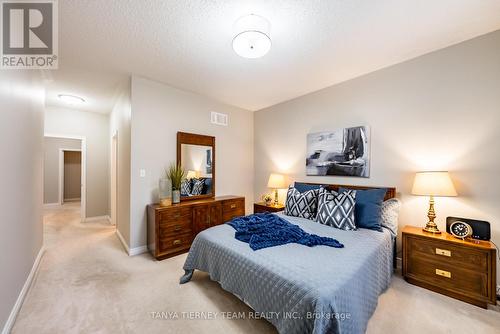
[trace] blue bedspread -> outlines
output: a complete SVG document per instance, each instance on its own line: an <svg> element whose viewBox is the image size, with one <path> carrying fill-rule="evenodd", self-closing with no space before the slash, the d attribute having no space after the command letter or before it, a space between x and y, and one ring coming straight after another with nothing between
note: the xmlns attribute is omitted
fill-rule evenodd
<svg viewBox="0 0 500 334"><path fill-rule="evenodd" d="M323 237L316 235L307 233L298 226L290 223L284 219L276 215L269 213L259 213L246 216L238 217L227 223L236 230L235 234L235 238L241 241L248 243L251 248L255 250L292 243L298 243L310 247L322 245L340 248L345 246L333 238Z"/></svg>
<svg viewBox="0 0 500 334"><path fill-rule="evenodd" d="M345 231L300 218L277 215L302 228L305 232L341 240L345 248L321 247L307 247L294 243L254 251L245 243L234 238L235 229L227 224L216 226L203 231L196 236L184 265L186 273L181 280L182 284L188 282L191 278L195 269L208 272L211 279L220 283L221 287L237 296L254 310L271 315L267 318L281 334L328 333L360 334L365 332L369 320L376 307L379 295L389 286L392 275L392 256L393 244L390 232L384 228L383 233L366 229L359 229L355 231Z"/></svg>

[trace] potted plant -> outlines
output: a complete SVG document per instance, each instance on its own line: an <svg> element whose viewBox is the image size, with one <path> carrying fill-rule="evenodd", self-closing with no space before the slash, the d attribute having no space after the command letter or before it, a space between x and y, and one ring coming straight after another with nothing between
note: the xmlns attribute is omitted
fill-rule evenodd
<svg viewBox="0 0 500 334"><path fill-rule="evenodd" d="M171 181L172 187L172 203L180 203L180 194L181 184L186 175L186 173L183 167L179 164L171 164L167 170L166 168L165 174L166 172L166 177Z"/></svg>

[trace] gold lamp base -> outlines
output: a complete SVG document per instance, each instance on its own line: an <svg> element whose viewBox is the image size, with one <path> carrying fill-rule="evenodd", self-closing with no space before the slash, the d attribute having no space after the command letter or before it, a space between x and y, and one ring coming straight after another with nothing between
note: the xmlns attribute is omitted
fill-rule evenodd
<svg viewBox="0 0 500 334"><path fill-rule="evenodd" d="M440 234L441 232L438 228L434 220L436 216L434 208L434 197L430 195L428 216L429 220L425 227L422 229L423 231L435 234Z"/></svg>

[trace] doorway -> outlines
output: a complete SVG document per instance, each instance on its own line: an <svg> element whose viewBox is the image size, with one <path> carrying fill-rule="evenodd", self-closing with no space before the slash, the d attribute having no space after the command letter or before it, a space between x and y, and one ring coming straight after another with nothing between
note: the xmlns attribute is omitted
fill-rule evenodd
<svg viewBox="0 0 500 334"><path fill-rule="evenodd" d="M81 136L45 134L44 163L44 203L46 207L51 207L60 206L65 203L76 202L80 202L81 221L85 221L86 217L86 138Z"/></svg>
<svg viewBox="0 0 500 334"><path fill-rule="evenodd" d="M81 202L81 190L82 186L81 177L82 166L81 159L81 150L68 150L62 149L62 158L63 168L61 169L62 177L61 194L62 204L73 202Z"/></svg>

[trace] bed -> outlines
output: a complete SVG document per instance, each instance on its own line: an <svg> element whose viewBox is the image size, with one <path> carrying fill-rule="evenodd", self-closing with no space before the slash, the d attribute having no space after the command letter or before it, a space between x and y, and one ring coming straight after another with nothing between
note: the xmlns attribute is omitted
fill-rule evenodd
<svg viewBox="0 0 500 334"><path fill-rule="evenodd" d="M389 230L384 228L382 232L365 229L354 231L343 231L306 219L287 216L277 213L283 218L299 226L306 232L337 239L344 244L345 248L336 248L320 246L310 248L299 244L290 244L253 251L248 244L234 239L234 228L226 224L220 225L201 232L196 236L184 265L185 275L180 279L183 284L190 280L194 270L201 270L209 273L211 279L220 283L222 288L232 293L273 324L280 333L364 333L369 319L375 310L379 295L388 288L392 276L393 266L394 239ZM395 191L392 187L386 198L394 197Z"/></svg>

